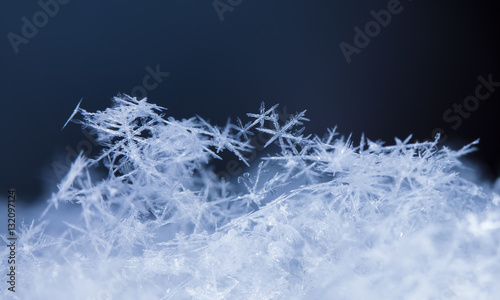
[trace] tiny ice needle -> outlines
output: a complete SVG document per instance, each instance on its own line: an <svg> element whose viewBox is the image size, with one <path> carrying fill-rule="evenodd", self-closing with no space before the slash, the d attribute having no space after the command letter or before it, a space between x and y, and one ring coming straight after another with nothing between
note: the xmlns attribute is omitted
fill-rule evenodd
<svg viewBox="0 0 500 300"><path fill-rule="evenodd" d="M61 132L65 127L71 120L76 114L77 113L81 102L82 102L83 98L81 98L73 112L69 118L66 122L61 129Z"/></svg>

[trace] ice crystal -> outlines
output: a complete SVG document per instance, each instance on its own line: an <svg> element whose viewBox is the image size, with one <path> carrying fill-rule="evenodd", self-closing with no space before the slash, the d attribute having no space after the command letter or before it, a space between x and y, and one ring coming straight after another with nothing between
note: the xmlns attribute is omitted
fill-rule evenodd
<svg viewBox="0 0 500 300"><path fill-rule="evenodd" d="M457 151L438 147L437 142L410 142L411 137L388 146L362 137L359 146L330 129L324 138L304 135L305 111L292 116L286 121L279 120L276 104L267 110L263 103L258 113L247 114L250 119L245 125L238 119L237 125L213 126L200 117L178 120L163 117L164 108L125 95L114 98L114 107L93 113L77 107L83 125L94 130L103 150L96 158L78 157L50 200L43 219L58 221L62 213L69 214L60 229L44 234L45 223L32 223L21 230L18 291L14 294L2 288L2 296L17 299L354 299L493 299L500 293L497 279L500 274L500 216L498 195L462 178L457 171L461 164L459 158L474 149L469 145ZM259 132L268 136L265 146L276 149L276 153L263 157L255 168L230 181L218 178L210 165L211 160L220 158L221 151L229 151L248 166L247 154L253 150L249 137ZM104 180L93 180L91 169L102 163L109 171Z"/></svg>

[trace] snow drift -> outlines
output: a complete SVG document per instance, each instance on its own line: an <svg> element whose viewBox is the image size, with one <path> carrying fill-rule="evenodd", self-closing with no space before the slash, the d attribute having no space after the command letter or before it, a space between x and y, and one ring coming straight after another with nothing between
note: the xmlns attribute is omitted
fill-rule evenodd
<svg viewBox="0 0 500 300"><path fill-rule="evenodd" d="M283 122L276 112L277 105L267 109L262 105L259 112L250 114L248 123L228 124L224 127L212 126L200 117L178 120L161 115L163 108L125 95L114 97L114 107L93 113L79 108L83 125L93 130L104 149L97 158L78 157L52 197L41 221L24 226L20 233L18 292L8 292L2 283L2 299L73 299L77 300L138 299L491 299L500 294L499 275L500 225L499 196L461 177L457 171L461 164L459 158L472 150L471 145L457 151L438 147L437 142L410 143L410 138L388 146L362 138L358 146L340 136L332 129L323 137L303 135L304 111ZM232 180L217 177L209 162L227 150L244 163L248 163L247 155L253 151L250 138L257 133L267 136L266 147L274 147L277 153L262 157L250 171ZM91 169L102 163L109 172L105 180L92 180ZM65 216L64 225L51 231L48 221L57 224Z"/></svg>

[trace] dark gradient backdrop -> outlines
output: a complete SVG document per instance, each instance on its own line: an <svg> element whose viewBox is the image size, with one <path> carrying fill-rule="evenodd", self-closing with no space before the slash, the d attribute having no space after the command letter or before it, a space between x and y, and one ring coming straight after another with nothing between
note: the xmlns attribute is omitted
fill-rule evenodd
<svg viewBox="0 0 500 300"><path fill-rule="evenodd" d="M200 115L222 125L228 116L233 118L258 109L260 102L279 103L290 112L307 109L310 120L308 132L322 134L326 128L337 124L341 133L353 133L357 141L362 131L370 138L392 142L394 136L404 138L411 133L419 140L430 139L434 128L442 128L450 141L465 143L481 138L480 151L473 156L484 164L490 177L498 176L500 159L499 128L500 88L463 117L458 127L456 112L449 113L454 122L446 122L442 114L475 93L479 75L487 78L490 73L494 81L500 81L498 34L500 12L490 1L444 1L402 0L388 25L374 34L367 46L351 56L348 64L339 46L342 41L354 46L355 26L362 28L375 18L369 12L388 8L395 1L244 0L220 1L216 3L222 12L222 21L211 0L103 1L60 0L58 10L49 5L52 16L46 18L38 1L2 0L0 8L0 65L1 129L1 182L3 190L13 186L25 201L43 198L47 192L54 189L57 178L52 166L63 167L79 147L95 156L99 150L90 143L77 124L71 123L63 131L59 131L82 96L82 107L91 111L105 109L117 92L130 93L134 87L141 86L148 67L170 73L155 88L147 92L150 101L169 108L168 114L178 118ZM35 32L22 29L26 21L38 23Z"/></svg>

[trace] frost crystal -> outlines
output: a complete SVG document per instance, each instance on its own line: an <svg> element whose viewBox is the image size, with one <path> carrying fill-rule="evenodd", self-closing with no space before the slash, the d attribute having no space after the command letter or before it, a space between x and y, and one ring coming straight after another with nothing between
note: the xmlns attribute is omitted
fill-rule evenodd
<svg viewBox="0 0 500 300"><path fill-rule="evenodd" d="M438 147L436 142L410 143L410 137L389 146L363 138L357 147L349 138L339 137L333 128L324 138L303 135L304 111L292 116L285 122L279 119L275 105L267 110L262 103L259 113L247 114L251 119L245 126L239 119L237 125L213 126L200 117L178 120L163 117L161 107L123 95L114 98L114 107L93 113L77 108L83 117L82 125L93 129L104 149L97 158L78 157L50 200L43 218L63 225L53 230L44 222L34 222L20 231L18 292L14 295L2 286L2 299L340 299L494 299L500 292L497 279L500 274L500 216L498 195L460 177L456 171L460 164L459 158L472 150L471 144L458 151ZM266 148L276 144L276 153L263 158L255 168L228 182L217 177L210 166L211 159L220 159L220 151L228 151L248 165L247 155L253 150L249 137L259 132L268 136ZM92 180L91 171L99 163L109 171L104 180Z"/></svg>

